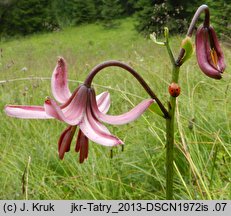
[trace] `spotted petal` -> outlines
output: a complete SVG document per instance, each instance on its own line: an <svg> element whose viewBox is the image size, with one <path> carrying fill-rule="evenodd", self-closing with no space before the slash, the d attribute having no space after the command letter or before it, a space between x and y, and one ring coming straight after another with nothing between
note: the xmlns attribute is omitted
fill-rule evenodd
<svg viewBox="0 0 231 216"><path fill-rule="evenodd" d="M51 116L61 121L63 121L70 125L78 125L81 121L83 118L86 109L87 95L87 87L83 85L73 94L75 95L71 96L72 100L68 101L68 105L65 104L61 106L58 106L56 102L53 100L49 98L46 100L44 105L46 113Z"/></svg>
<svg viewBox="0 0 231 216"><path fill-rule="evenodd" d="M98 109L95 97L95 94L93 89L91 89L92 93L90 97L91 102L93 111L93 113L95 113L98 119L102 121L110 124L119 125L125 124L135 120L136 119L141 115L143 114L143 112L155 101L152 99L147 99L143 101L131 110L123 114L115 116L111 115L108 115L103 113Z"/></svg>
<svg viewBox="0 0 231 216"><path fill-rule="evenodd" d="M5 111L8 116L19 118L28 119L49 119L53 118L52 116L48 115L45 111L44 107L42 106L37 106L15 105L6 105L5 107Z"/></svg>
<svg viewBox="0 0 231 216"><path fill-rule="evenodd" d="M71 93L68 87L67 74L67 68L65 60L61 57L58 60L57 64L53 72L51 82L51 87L53 95L56 100L61 103L65 103L71 95Z"/></svg>

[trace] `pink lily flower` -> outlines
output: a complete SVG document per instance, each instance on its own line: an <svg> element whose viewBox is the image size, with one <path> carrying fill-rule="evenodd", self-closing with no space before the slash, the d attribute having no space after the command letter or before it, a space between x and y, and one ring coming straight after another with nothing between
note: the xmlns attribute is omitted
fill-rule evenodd
<svg viewBox="0 0 231 216"><path fill-rule="evenodd" d="M108 92L104 92L97 96L96 97L94 89L81 84L72 94L69 89L67 79L67 69L65 61L63 58L59 58L57 65L54 70L51 81L51 87L54 98L62 105L57 104L53 99L47 98L43 106L21 106L7 105L5 108L6 114L13 117L32 119L46 119L55 118L68 124L68 126L62 133L59 139L58 144L59 158L63 159L65 152L68 152L74 135L78 125L79 129L75 149L76 152L80 152L79 162L82 163L88 156L88 139L105 146L115 146L123 143L120 139L110 133L108 129L100 122L103 121L107 123L116 125L129 123L137 118L153 103L154 99L149 99L145 100L128 112L118 116L112 116L106 114L110 107L110 96Z"/></svg>
<svg viewBox="0 0 231 216"><path fill-rule="evenodd" d="M207 28L202 25L197 29L196 38L196 51L198 64L202 71L208 76L215 79L221 79L226 66L225 65L224 56L220 46L215 32L212 26L210 26Z"/></svg>

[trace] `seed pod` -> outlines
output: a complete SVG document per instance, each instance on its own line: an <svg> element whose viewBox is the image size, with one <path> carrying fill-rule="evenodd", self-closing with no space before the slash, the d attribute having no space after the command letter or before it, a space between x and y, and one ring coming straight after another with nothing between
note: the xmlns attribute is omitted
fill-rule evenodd
<svg viewBox="0 0 231 216"><path fill-rule="evenodd" d="M168 89L170 94L172 97L176 97L179 96L181 90L180 86L176 83L172 83L170 84Z"/></svg>

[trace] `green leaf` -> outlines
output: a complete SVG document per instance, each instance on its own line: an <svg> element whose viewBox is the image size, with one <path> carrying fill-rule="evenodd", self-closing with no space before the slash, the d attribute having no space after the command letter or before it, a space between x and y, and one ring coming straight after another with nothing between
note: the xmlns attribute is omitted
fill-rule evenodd
<svg viewBox="0 0 231 216"><path fill-rule="evenodd" d="M189 59L190 59L194 51L193 43L192 42L191 37L189 37L187 36L186 38L182 40L182 44L181 45L182 47L185 51L185 53L181 61L182 63L182 64Z"/></svg>
<svg viewBox="0 0 231 216"><path fill-rule="evenodd" d="M150 105L149 110L155 113L160 116L164 117L164 115L159 106L155 101L152 105L151 103L151 107Z"/></svg>
<svg viewBox="0 0 231 216"><path fill-rule="evenodd" d="M165 44L166 43L157 41L156 37L156 33L154 31L151 35L150 33L150 37L153 42L159 45L160 45L164 46Z"/></svg>

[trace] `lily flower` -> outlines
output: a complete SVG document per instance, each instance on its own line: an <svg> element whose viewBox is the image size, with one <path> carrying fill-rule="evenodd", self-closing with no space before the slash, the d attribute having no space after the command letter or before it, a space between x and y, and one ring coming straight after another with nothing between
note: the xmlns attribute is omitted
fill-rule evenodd
<svg viewBox="0 0 231 216"><path fill-rule="evenodd" d="M206 27L205 28L202 24L197 30L196 37L196 51L198 64L202 71L208 76L215 79L221 79L221 78L226 66L225 67L224 56L220 46L215 32L212 26Z"/></svg>
<svg viewBox="0 0 231 216"><path fill-rule="evenodd" d="M56 101L50 98L45 100L44 106L19 106L7 105L5 108L6 114L12 117L34 119L47 119L54 118L59 120L68 124L68 126L62 133L58 142L59 159L64 159L64 154L70 150L70 146L78 125L79 129L75 149L76 152L80 152L79 162L82 163L88 156L88 147L89 139L99 144L106 146L115 146L123 143L120 139L110 133L108 129L100 122L103 121L110 124L123 124L131 122L137 118L153 103L154 99L148 99L143 101L130 111L118 116L112 116L106 114L110 107L110 96L108 92L104 92L97 96L96 97L94 89L85 85L80 85L71 95L71 93L68 87L67 76L67 69L65 61L63 58L59 58L57 65L54 70L51 81L51 87L53 95ZM58 101L61 104L57 104Z"/></svg>
<svg viewBox="0 0 231 216"><path fill-rule="evenodd" d="M52 93L55 99L60 103L62 108L67 107L67 105L74 97L77 93L78 89L71 94L68 86L67 77L67 68L65 60L63 58L59 58L56 66L53 72L51 82L51 87ZM5 111L8 116L19 118L28 119L51 119L55 117L53 117L46 113L44 106L39 106L17 105L8 105L5 107ZM58 150L60 159L63 159L65 152L70 151L70 145L76 130L76 126L68 126L62 133L58 142ZM79 129L79 133L76 145L75 151L80 153L80 160L81 164L88 155L88 139ZM104 92L96 97L97 103L99 107L98 108L103 112L108 112L110 105L110 96L108 92ZM73 101L69 107L70 111L73 105ZM71 124L75 123L74 121L70 122L71 123ZM78 118L77 122L78 124Z"/></svg>

